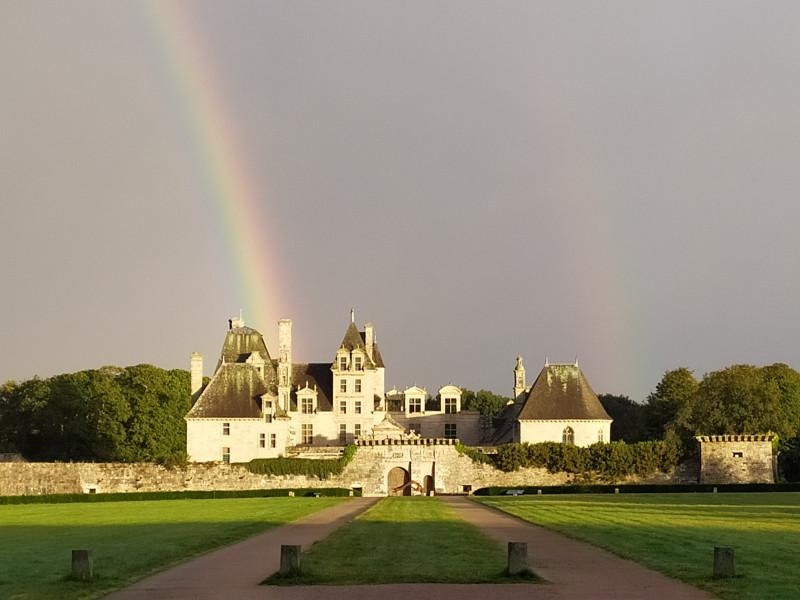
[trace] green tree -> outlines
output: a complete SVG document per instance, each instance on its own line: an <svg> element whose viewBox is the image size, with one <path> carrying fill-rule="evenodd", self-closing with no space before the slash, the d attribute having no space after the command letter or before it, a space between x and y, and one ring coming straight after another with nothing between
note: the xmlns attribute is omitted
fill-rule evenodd
<svg viewBox="0 0 800 600"><path fill-rule="evenodd" d="M600 394L598 398L606 411L613 420L611 427L611 439L617 441L624 441L630 443L638 442L647 439L648 433L645 422L645 406L634 401L623 395Z"/></svg>
<svg viewBox="0 0 800 600"><path fill-rule="evenodd" d="M689 369L682 367L666 372L652 393L647 397L645 407L645 425L647 430L646 439L661 439L675 436L680 437L677 422L677 416L696 394L699 384Z"/></svg>
<svg viewBox="0 0 800 600"><path fill-rule="evenodd" d="M477 392L468 389L464 389L462 393L462 409L476 411L485 416L495 416L504 408L506 404L512 401L511 398L498 395L490 391L482 389Z"/></svg>
<svg viewBox="0 0 800 600"><path fill-rule="evenodd" d="M797 436L800 429L800 374L782 363L760 368L749 365L734 365L722 370L706 374L699 386L697 392L679 414L678 421L684 428L694 434L745 434L775 432L782 439L788 440Z"/></svg>

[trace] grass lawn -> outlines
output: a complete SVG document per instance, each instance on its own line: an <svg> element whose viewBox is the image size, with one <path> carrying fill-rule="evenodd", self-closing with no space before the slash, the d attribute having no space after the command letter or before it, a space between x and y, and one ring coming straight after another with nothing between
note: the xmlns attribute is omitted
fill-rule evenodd
<svg viewBox="0 0 800 600"><path fill-rule="evenodd" d="M800 493L781 493L570 495L558 496L552 495L511 498L481 497L480 502L601 547L730 600L800 599ZM714 545L734 547L736 554L737 578L728 580L715 580L711 577Z"/></svg>
<svg viewBox="0 0 800 600"><path fill-rule="evenodd" d="M506 559L504 549L473 526L456 516L450 507L435 498L426 497L398 498L383 499L351 523L316 544L301 559L302 576L284 580L273 576L266 583L287 584L366 584L412 582L447 582L451 583L508 582L512 580L503 576Z"/></svg>
<svg viewBox="0 0 800 600"><path fill-rule="evenodd" d="M235 541L341 502L345 498L241 498L202 500L198 499L99 503L0 505L0 599L17 600L76 598L92 598L129 584L143 576L186 558ZM68 580L72 549L94 549L95 582L85 583Z"/></svg>

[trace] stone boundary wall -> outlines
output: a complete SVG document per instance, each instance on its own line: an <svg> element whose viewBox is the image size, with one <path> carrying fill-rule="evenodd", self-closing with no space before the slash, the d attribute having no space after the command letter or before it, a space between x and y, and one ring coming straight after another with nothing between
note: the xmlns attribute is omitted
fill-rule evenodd
<svg viewBox="0 0 800 600"><path fill-rule="evenodd" d="M427 475L433 479L435 493L463 493L490 486L544 486L574 483L608 483L569 473L550 473L540 468L527 468L507 473L486 464L480 464L461 454L451 445L402 445L361 446L342 474L325 479L290 475L282 476L254 474L241 466L216 463L196 463L169 469L159 465L147 463L0 463L0 495L34 495L53 494L274 489L289 489L323 487L361 488L366 496L383 496L388 494L387 475L391 469L398 467L408 470L412 479L421 483ZM657 473L647 478L628 477L616 483L678 483L697 482L696 476L679 470L671 474Z"/></svg>

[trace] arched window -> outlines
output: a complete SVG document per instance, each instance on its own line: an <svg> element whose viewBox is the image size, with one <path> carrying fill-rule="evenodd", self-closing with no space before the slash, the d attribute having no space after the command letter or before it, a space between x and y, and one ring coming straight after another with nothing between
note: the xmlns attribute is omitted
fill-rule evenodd
<svg viewBox="0 0 800 600"><path fill-rule="evenodd" d="M599 429L601 430L598 430L598 442L604 442L604 434L603 429Z"/></svg>
<svg viewBox="0 0 800 600"><path fill-rule="evenodd" d="M574 445L574 432L571 427L567 426L563 431L562 436L562 443L572 445Z"/></svg>

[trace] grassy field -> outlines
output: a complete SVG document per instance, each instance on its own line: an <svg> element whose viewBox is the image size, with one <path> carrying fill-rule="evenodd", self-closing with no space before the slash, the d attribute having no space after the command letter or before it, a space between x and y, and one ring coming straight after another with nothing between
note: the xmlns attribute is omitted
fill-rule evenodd
<svg viewBox="0 0 800 600"><path fill-rule="evenodd" d="M269 583L313 584L364 584L414 582L447 582L452 583L497 582L510 582L502 576L506 565L505 551L477 529L456 516L450 507L435 498L414 497L410 498L386 498L361 515L349 525L333 533L329 538L317 543L302 558L303 576L289 580L270 578Z"/></svg>
<svg viewBox="0 0 800 600"><path fill-rule="evenodd" d="M175 500L74 504L39 504L0 506L0 599L19 600L75 598L92 598L135 581L143 576L183 559L232 542L341 502L345 498L243 498L207 500ZM96 579L91 583L68 581L72 549L93 548Z"/></svg>
<svg viewBox="0 0 800 600"><path fill-rule="evenodd" d="M480 502L503 510L529 521L586 541L731 600L781 599L796 600L800 595L800 493L727 493L723 494L652 494L541 496L511 498L485 497ZM714 580L711 576L714 545L734 547L736 554L737 578L728 580Z"/></svg>

